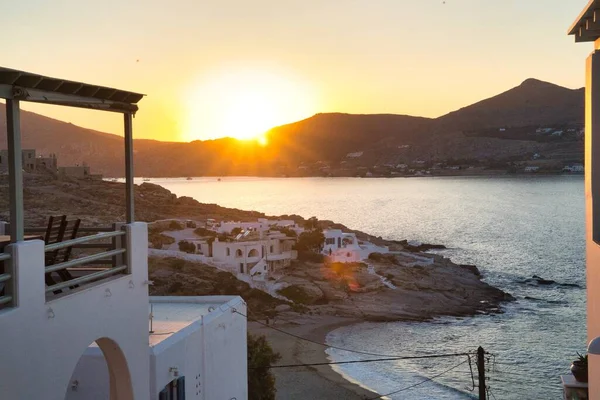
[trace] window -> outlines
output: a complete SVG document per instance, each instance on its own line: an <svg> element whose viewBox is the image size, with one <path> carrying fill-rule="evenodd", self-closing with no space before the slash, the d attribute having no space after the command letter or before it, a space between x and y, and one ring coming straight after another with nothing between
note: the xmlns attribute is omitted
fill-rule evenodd
<svg viewBox="0 0 600 400"><path fill-rule="evenodd" d="M243 257L243 253L241 249L237 249L236 252L235 256L238 258L239 258Z"/></svg>
<svg viewBox="0 0 600 400"><path fill-rule="evenodd" d="M258 257L258 251L255 249L251 249L248 253L248 257Z"/></svg>
<svg viewBox="0 0 600 400"><path fill-rule="evenodd" d="M228 246L226 249L226 256L230 256L230 249Z"/></svg>
<svg viewBox="0 0 600 400"><path fill-rule="evenodd" d="M269 249L270 253L272 253L274 252L274 246L272 245L270 245L270 251Z"/></svg>
<svg viewBox="0 0 600 400"><path fill-rule="evenodd" d="M172 381L168 384L165 387L159 394L159 400L185 400L185 377L180 377Z"/></svg>
<svg viewBox="0 0 600 400"><path fill-rule="evenodd" d="M326 240L326 244L329 245L334 245L335 243L335 238L327 238Z"/></svg>

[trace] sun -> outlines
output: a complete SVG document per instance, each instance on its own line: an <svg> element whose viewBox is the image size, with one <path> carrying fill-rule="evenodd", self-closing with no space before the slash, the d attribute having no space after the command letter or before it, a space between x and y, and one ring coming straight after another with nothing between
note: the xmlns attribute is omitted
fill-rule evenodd
<svg viewBox="0 0 600 400"><path fill-rule="evenodd" d="M267 145L266 132L276 126L296 121L314 114L314 101L310 86L279 71L263 69L222 69L206 75L194 86L188 96L186 115L187 122L184 135L187 140L204 140L228 137L244 140L256 140L262 145Z"/></svg>

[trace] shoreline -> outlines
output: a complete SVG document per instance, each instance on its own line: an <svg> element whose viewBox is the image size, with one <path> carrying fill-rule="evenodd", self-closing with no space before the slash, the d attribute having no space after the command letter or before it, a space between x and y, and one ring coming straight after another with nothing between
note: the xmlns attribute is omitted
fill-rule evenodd
<svg viewBox="0 0 600 400"><path fill-rule="evenodd" d="M528 173L524 172L508 173L505 171L488 171L482 172L448 173L440 174L408 175L376 176L357 176L353 175L325 176L316 175L298 176L282 176L260 175L218 175L190 176L192 180L208 178L222 179L231 178L270 178L287 179L310 178L322 178L326 179L341 178L372 179L420 178L433 178L456 177L510 177L561 176L576 176L583 177L584 173L552 172L536 172ZM148 179L152 180L159 179L180 179L187 180L187 176L135 176L134 179ZM105 176L102 180L109 181L116 179L119 183L126 178L118 177Z"/></svg>
<svg viewBox="0 0 600 400"><path fill-rule="evenodd" d="M338 372L330 365L319 366L273 369L277 390L277 399L361 399L376 398L379 394L352 381ZM298 339L253 322L248 322L248 329L249 333L265 335L268 341L274 350L280 353L282 357L279 364L303 364L331 362L326 352L327 347L318 345ZM282 330L317 342L326 344L326 337L329 332L341 327L364 322L360 319L328 316L307 316L291 313L285 313L285 320L276 318L271 324Z"/></svg>

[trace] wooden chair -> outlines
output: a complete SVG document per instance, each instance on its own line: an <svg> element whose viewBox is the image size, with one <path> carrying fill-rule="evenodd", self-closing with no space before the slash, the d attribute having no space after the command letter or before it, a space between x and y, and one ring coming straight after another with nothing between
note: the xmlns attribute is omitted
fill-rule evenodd
<svg viewBox="0 0 600 400"><path fill-rule="evenodd" d="M71 240L76 238L81 221L80 219L74 219L76 220L64 221L63 236L63 240ZM71 246L58 250L55 260L56 263L61 263L69 261L72 251L72 246ZM73 280L73 277L67 269L63 269L63 270L56 271L63 281ZM72 286L71 289L72 289L78 286Z"/></svg>
<svg viewBox="0 0 600 400"><path fill-rule="evenodd" d="M61 242L63 241L64 233L66 226L66 214L61 216L50 216L49 218L44 240L46 245ZM50 252L45 252L45 266L55 265L60 250L55 250ZM52 273L45 273L45 282L47 286L51 286L57 283L52 276Z"/></svg>

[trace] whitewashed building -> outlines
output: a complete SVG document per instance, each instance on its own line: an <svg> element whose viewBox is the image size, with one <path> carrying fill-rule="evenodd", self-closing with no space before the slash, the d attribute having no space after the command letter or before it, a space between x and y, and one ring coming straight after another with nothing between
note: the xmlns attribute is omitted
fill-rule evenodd
<svg viewBox="0 0 600 400"><path fill-rule="evenodd" d="M297 251L293 249L296 239L289 237L279 232L252 232L248 235L243 235L235 240L229 241L219 241L217 238L212 244L212 261L236 274L238 273L250 275L253 279L265 279L269 273L274 272L281 268L289 266L293 260L297 259Z"/></svg>
<svg viewBox="0 0 600 400"><path fill-rule="evenodd" d="M337 229L328 229L323 231L325 238L323 246L322 253L328 257L330 262L359 262L368 258L370 254L377 253L388 253L390 249L386 246L378 246L366 241L360 241L354 233L347 233Z"/></svg>
<svg viewBox="0 0 600 400"><path fill-rule="evenodd" d="M212 229L219 233L224 233L229 234L236 228L246 231L252 230L261 232L265 232L275 228L286 228L295 232L299 235L300 233L304 232L304 228L295 223L293 220L271 220L264 218L258 218L257 221L244 222L236 221L225 221L218 223L212 222L209 226L207 223L207 228Z"/></svg>
<svg viewBox="0 0 600 400"><path fill-rule="evenodd" d="M152 399L247 399L246 330L246 305L240 297L174 297L150 298L148 292L148 237L146 223L134 222L132 118L143 95L109 88L47 77L0 67L0 98L6 99L10 224L6 232L0 232L0 398L5 399L109 399L113 400ZM22 101L108 110L122 114L124 118L126 222L106 228L78 229L88 235L47 244L36 235L25 235L23 199L23 175L19 120ZM48 254L78 246L102 243L104 248L93 247L92 254L49 262Z"/></svg>

